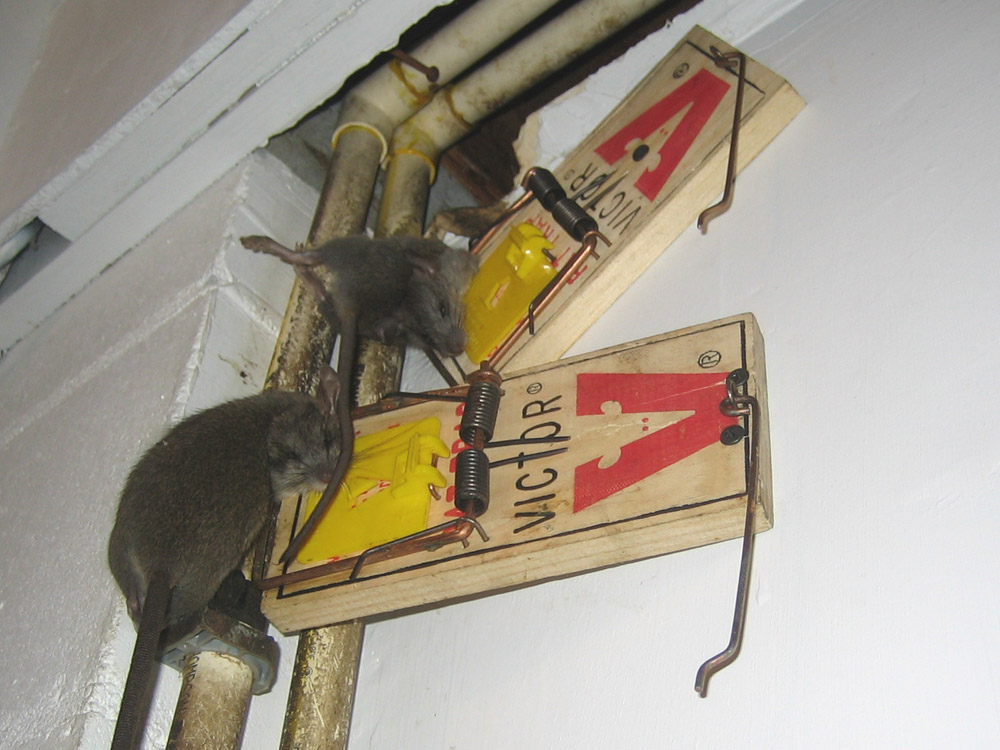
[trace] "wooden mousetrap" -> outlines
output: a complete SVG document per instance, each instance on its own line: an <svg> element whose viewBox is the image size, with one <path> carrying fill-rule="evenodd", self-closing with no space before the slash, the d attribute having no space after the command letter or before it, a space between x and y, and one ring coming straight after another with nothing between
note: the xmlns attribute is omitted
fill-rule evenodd
<svg viewBox="0 0 1000 750"><path fill-rule="evenodd" d="M284 633L491 592L742 536L747 517L757 532L771 528L772 516L763 339L753 315L745 314L505 375L491 438L481 453L488 455L488 507L471 520L455 507L456 463L468 448L458 431L465 406L459 402L425 401L355 419L356 454L343 489L314 535L289 565L276 562L318 496L286 498L278 515L262 610ZM719 405L734 397L734 384L747 399L756 398L754 416L728 416ZM743 370L746 380L735 380L732 374ZM316 576L320 576L289 584L297 576Z"/></svg>
<svg viewBox="0 0 1000 750"><path fill-rule="evenodd" d="M727 178L727 160L732 160L731 178L746 165L798 114L805 103L785 80L700 27L695 27L552 173L575 205L594 221L601 241L566 280L566 285L533 322L533 335L522 337L495 362L502 368L526 368L561 356L720 193L731 199L732 180ZM481 248L481 271L466 301L474 326L480 326L478 309L485 317L502 312L508 294L531 297L523 282L537 278L536 294L550 277L519 237L516 252L510 250L509 240L528 224L547 241L551 275L576 259L581 240L556 214L547 212L543 199L520 204ZM449 366L457 381L480 364L490 346L476 348L477 332L470 330L470 349Z"/></svg>

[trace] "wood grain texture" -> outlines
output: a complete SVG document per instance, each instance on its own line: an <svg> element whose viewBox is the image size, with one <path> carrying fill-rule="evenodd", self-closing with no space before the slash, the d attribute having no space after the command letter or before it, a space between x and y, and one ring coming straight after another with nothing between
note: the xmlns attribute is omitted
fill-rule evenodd
<svg viewBox="0 0 1000 750"><path fill-rule="evenodd" d="M493 441L535 437L543 442L489 448L492 504L480 520L490 536L486 543L474 534L467 549L458 544L365 565L356 581L349 581L347 571L266 592L263 608L270 621L285 632L472 596L738 537L742 532L750 451L747 440L729 447L718 440L722 427L738 422L718 412L727 373L740 366L751 371L749 390L761 402L761 467L757 486L758 531L772 527L766 396L762 337L753 315L745 314L511 374L506 378ZM456 435L460 418L455 403L429 402L357 420L358 437L430 417L440 420L440 434L453 453L463 445ZM275 561L305 511L300 498L289 498L281 508L273 557ZM428 505L426 528L456 516L447 489ZM436 463L450 486L455 478L451 457ZM309 567L297 562L286 568L271 566L268 575ZM335 523L349 525L352 508L345 508ZM392 501L387 492L357 504Z"/></svg>

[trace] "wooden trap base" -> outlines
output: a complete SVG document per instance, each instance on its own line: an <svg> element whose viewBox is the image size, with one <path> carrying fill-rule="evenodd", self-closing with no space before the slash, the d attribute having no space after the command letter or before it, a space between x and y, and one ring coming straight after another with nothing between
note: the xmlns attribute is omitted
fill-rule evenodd
<svg viewBox="0 0 1000 750"><path fill-rule="evenodd" d="M611 348L505 376L493 442L535 440L487 448L490 464L490 506L479 520L490 539L469 535L467 547L456 543L387 560L367 562L350 581L350 567L327 576L265 591L262 611L283 633L490 592L738 537L743 533L751 445L748 438L729 446L719 441L721 430L745 420L721 414L727 373L741 366L751 373L746 392L757 397L761 407L757 531L772 527L769 445L762 337L753 315L746 314ZM284 567L271 562L267 578L358 555L367 548L460 517L451 500L456 452L465 446L457 435L462 404L435 401L356 420L358 442L347 485L300 557ZM307 499L294 497L282 503L271 560L276 561L307 511Z"/></svg>
<svg viewBox="0 0 1000 750"><path fill-rule="evenodd" d="M700 214L717 200L724 188L738 88L737 71L718 66L712 52L735 53L735 48L702 28L694 27L685 37L621 102L552 173L570 198L593 219L610 246L599 241L595 253L570 278L567 285L535 320L536 335L522 337L498 364L502 371L542 365L563 354ZM504 273L496 269L494 278L482 279L512 227L530 223L551 242L555 269L565 268L581 246L535 199L516 211L483 250L477 285L485 292L480 299L467 299L467 327L504 327L492 316L502 317L497 290L514 289L525 268L518 260ZM753 59L747 58L735 170L742 171L805 106L789 83ZM483 356L471 349L459 358L465 371L477 368ZM739 204L742 189L736 187L734 204Z"/></svg>

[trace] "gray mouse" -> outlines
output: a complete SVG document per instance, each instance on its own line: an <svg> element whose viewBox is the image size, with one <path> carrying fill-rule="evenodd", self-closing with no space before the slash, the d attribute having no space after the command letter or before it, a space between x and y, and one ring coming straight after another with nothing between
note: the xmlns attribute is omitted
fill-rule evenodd
<svg viewBox="0 0 1000 750"><path fill-rule="evenodd" d="M439 240L405 236L374 239L364 236L352 236L335 239L312 251L294 251L265 236L242 236L241 243L249 249L274 255L294 266L296 273L317 298L321 311L340 330L338 418L342 429L340 456L334 478L306 522L290 542L280 559L282 563L293 559L314 530L336 494L352 459L354 432L351 416L351 379L359 335L391 344L409 344L430 348L450 357L460 354L466 345L463 296L475 272L479 259L464 251L454 249ZM312 270L319 265L326 268L325 281Z"/></svg>
<svg viewBox="0 0 1000 750"><path fill-rule="evenodd" d="M109 566L127 601L129 613L139 628L111 748L131 748L137 745L147 711L155 656L163 630L202 613L224 579L239 566L269 517L272 503L291 493L320 489L330 481L340 449L340 431L335 412L339 382L331 369L322 375L319 399L302 393L271 391L221 404L185 418L149 449L134 466L124 486L108 547Z"/></svg>

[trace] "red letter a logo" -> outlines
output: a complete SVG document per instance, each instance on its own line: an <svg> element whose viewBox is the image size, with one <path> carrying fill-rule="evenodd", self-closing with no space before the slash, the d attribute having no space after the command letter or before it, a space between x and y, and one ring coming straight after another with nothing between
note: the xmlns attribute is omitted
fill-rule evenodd
<svg viewBox="0 0 1000 750"><path fill-rule="evenodd" d="M635 183L636 188L650 201L654 200L670 177L731 86L705 69L701 69L687 81L662 99L658 101L596 148L595 152L611 166L625 155L630 143L645 140L665 123L690 105L689 109L681 121L659 149L659 163L653 170L644 172Z"/></svg>
<svg viewBox="0 0 1000 750"><path fill-rule="evenodd" d="M682 374L583 373L577 376L577 415L600 415L602 403L611 401L619 403L623 414L637 414L659 412L695 412L681 420L621 447L620 456L615 464L605 469L598 468L599 458L575 468L574 514L699 451L717 441L725 427L736 423L736 418L723 415L718 406L726 396L725 380L727 372Z"/></svg>

